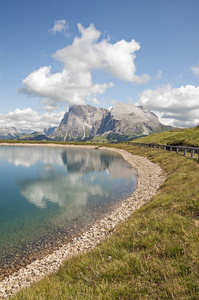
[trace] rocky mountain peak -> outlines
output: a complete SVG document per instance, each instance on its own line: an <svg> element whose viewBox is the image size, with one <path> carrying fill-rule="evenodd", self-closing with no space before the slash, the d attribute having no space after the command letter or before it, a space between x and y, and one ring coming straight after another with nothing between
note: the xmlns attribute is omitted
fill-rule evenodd
<svg viewBox="0 0 199 300"><path fill-rule="evenodd" d="M103 118L107 115L108 111L107 109L103 108L97 108L93 106L89 105L76 105L71 107L70 108L68 113L67 111L61 122L59 127L54 132L52 137L55 138L67 140L68 139L83 139L90 136L92 130L95 125L95 124L100 123Z"/></svg>
<svg viewBox="0 0 199 300"><path fill-rule="evenodd" d="M69 111L65 114L58 128L56 128L51 137L57 139L65 140L76 139L80 139L89 138L95 135L101 135L106 134L111 132L115 133L124 134L129 134L133 136L142 135L147 135L155 131L161 131L162 125L159 121L156 115L145 108L133 105L134 104L117 103L112 107L110 111L105 108L97 108L93 106L89 105L77 105L70 107Z"/></svg>

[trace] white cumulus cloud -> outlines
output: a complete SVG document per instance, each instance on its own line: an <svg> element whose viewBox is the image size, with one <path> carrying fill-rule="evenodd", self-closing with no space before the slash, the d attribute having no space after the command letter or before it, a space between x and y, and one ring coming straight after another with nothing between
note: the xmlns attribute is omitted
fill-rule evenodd
<svg viewBox="0 0 199 300"><path fill-rule="evenodd" d="M59 73L51 74L51 66L42 67L32 73L23 80L24 88L20 89L19 92L32 96L38 96L43 99L46 99L45 102L48 106L57 108L57 103L65 102L72 105L85 104L84 98L91 96L94 96L98 94L103 94L107 88L113 86L110 84L93 84L91 74L90 72L71 72L66 69Z"/></svg>
<svg viewBox="0 0 199 300"><path fill-rule="evenodd" d="M75 37L72 44L65 47L65 48L58 50L54 53L53 58L64 64L63 71L53 74L51 71L51 66L44 66L28 75L23 81L23 87L18 91L31 96L38 96L41 102L45 102L46 106L46 110L51 110L59 104L63 102L71 105L78 104L83 104L89 101L95 100L97 95L105 93L107 89L114 85L111 83L105 83L101 84L97 83L93 83L92 76L92 70L104 70L113 76L122 80L131 82L136 84L143 83L149 80L149 75L145 74L141 76L136 76L136 67L134 61L136 57L134 53L140 49L140 45L134 40L128 42L124 40L119 41L114 44L110 43L109 39L99 41L101 32L95 28L92 23L88 28L84 28L81 24L78 24L78 29L81 35Z"/></svg>
<svg viewBox="0 0 199 300"><path fill-rule="evenodd" d="M156 76L155 77L156 81L157 80L162 78L162 71L160 70L158 70L158 72Z"/></svg>
<svg viewBox="0 0 199 300"><path fill-rule="evenodd" d="M84 28L81 24L78 24L78 28L80 33L81 33L81 37L75 37L72 45L70 45L58 51L52 56L56 59L64 63L66 68L75 71L90 71L93 69L103 69L111 73L112 76L123 80L128 81L135 83L141 83L149 80L149 75L145 74L141 76L136 76L135 73L136 69L134 61L136 57L134 53L140 49L140 45L133 39L129 42L122 40L114 44L112 44L107 40L98 41L101 34L92 23L88 28Z"/></svg>
<svg viewBox="0 0 199 300"><path fill-rule="evenodd" d="M196 126L199 122L199 87L191 86L193 85L182 86L178 88L173 88L169 85L168 85L157 88L156 90L146 90L140 95L139 103L145 107L155 112L159 117L162 123L175 126L184 127Z"/></svg>
<svg viewBox="0 0 199 300"><path fill-rule="evenodd" d="M40 114L30 108L25 108L27 109L17 109L14 111L10 112L5 115L0 114L0 128L7 127L14 127L18 129L30 129L36 131L43 131L44 128L54 127L59 125L63 117L65 112L51 113L48 112L43 114Z"/></svg>
<svg viewBox="0 0 199 300"><path fill-rule="evenodd" d="M193 72L194 76L199 76L199 64L197 65L192 67L191 70Z"/></svg>
<svg viewBox="0 0 199 300"><path fill-rule="evenodd" d="M58 20L54 22L54 24L53 28L50 29L50 33L54 35L58 32L60 33L63 32L67 33L66 32L68 28L68 25L67 25L65 20Z"/></svg>

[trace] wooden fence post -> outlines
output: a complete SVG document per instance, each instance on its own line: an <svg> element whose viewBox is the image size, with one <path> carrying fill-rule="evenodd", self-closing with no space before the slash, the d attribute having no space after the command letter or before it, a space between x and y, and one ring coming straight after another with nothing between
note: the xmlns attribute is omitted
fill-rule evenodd
<svg viewBox="0 0 199 300"><path fill-rule="evenodd" d="M187 150L185 147L184 152L184 156L186 156Z"/></svg>

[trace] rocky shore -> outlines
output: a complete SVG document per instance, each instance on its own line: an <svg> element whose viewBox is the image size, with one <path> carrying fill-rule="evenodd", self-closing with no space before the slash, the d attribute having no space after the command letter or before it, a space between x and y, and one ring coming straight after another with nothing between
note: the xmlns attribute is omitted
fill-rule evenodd
<svg viewBox="0 0 199 300"><path fill-rule="evenodd" d="M121 206L110 213L112 214L107 215L102 219L98 221L86 232L82 234L79 238L75 238L67 244L62 246L57 250L40 260L36 260L25 268L20 269L18 272L14 273L0 282L0 298L3 299L16 293L22 288L28 287L31 283L39 280L43 277L53 272L57 271L64 260L83 251L91 250L103 239L107 236L112 234L118 224L128 218L132 213L150 200L157 193L160 186L165 180L162 170L159 166L151 162L146 158L135 155L132 155L128 152L124 150L112 148L100 147L100 149L116 152L122 155L124 159L130 163L138 172L138 181L136 189L132 195L127 200L123 201ZM54 144L45 146L64 147L63 145L55 145ZM95 146L87 146L90 148L98 148ZM30 146L37 146L34 143ZM25 144L27 147L31 144ZM65 147L74 147L68 145ZM41 147L45 145L37 145ZM81 146L73 146L76 147L83 147Z"/></svg>

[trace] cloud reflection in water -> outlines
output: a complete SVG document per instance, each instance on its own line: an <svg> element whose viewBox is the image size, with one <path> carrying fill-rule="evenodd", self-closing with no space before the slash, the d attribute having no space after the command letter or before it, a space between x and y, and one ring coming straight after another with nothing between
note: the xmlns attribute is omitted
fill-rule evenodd
<svg viewBox="0 0 199 300"><path fill-rule="evenodd" d="M17 184L20 188L21 195L27 200L40 208L46 208L47 202L55 203L62 207L69 206L72 200L74 206L81 205L86 205L89 197L95 195L106 198L107 192L99 182L103 172L111 185L114 179L130 179L136 182L137 178L137 174L135 170L117 154L111 153L107 151L84 149L58 148L38 147L4 147L7 148L0 152L0 156L6 157L8 161L16 166L20 166L28 168L32 166L37 166L37 171L36 176L30 176L17 182Z"/></svg>

